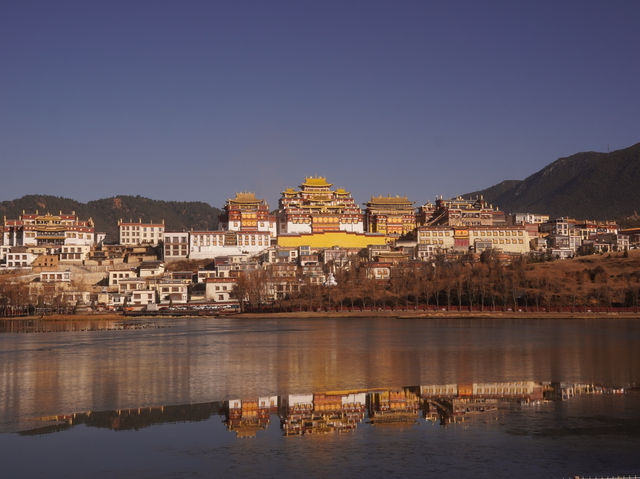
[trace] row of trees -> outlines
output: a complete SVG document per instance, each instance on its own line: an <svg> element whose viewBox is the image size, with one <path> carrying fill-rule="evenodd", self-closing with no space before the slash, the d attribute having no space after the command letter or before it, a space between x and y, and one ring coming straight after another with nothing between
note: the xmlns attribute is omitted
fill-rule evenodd
<svg viewBox="0 0 640 479"><path fill-rule="evenodd" d="M30 315L44 313L57 313L68 312L70 308L66 302L63 293L52 284L41 284L39 288L35 289L31 289L28 283L19 277L12 274L2 274L0 277L0 317Z"/></svg>
<svg viewBox="0 0 640 479"><path fill-rule="evenodd" d="M478 310L521 309L533 310L587 307L638 307L640 302L640 272L612 283L603 267L574 272L542 271L528 264L524 258L505 265L492 254L482 256L482 261L476 262L470 256L454 262L445 261L441 256L432 262L399 264L392 268L390 278L384 281L368 278L366 265L355 260L346 268L338 270L335 275L338 287L326 287L311 283L300 275L293 281L291 292L276 301L276 306L285 309L398 308L453 308ZM257 271L240 277L235 295L251 308L257 308L269 303L273 296L273 280L267 271Z"/></svg>

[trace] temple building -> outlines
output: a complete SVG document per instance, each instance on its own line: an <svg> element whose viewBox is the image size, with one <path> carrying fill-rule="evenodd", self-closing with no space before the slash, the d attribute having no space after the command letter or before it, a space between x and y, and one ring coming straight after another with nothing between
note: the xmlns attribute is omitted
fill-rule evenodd
<svg viewBox="0 0 640 479"><path fill-rule="evenodd" d="M279 202L278 223L278 234L318 233L339 231L360 233L364 233L364 216L360 208L355 202L350 193L342 188L331 190L332 184L327 182L326 177L306 177L299 190L289 188L282 192L282 196Z"/></svg>
<svg viewBox="0 0 640 479"><path fill-rule="evenodd" d="M429 252L436 254L454 251L464 252L473 251L479 253L487 249L499 250L506 253L524 254L530 252L529 235L528 230L522 225L514 226L460 226L456 227L446 226L423 226L418 228L417 233L418 246L427 247Z"/></svg>
<svg viewBox="0 0 640 479"><path fill-rule="evenodd" d="M398 237L406 234L412 231L416 228L416 217L413 203L408 200L406 196L402 197L398 196L372 196L370 201L366 205L366 211L365 213L367 232L384 234L390 237Z"/></svg>
<svg viewBox="0 0 640 479"><path fill-rule="evenodd" d="M90 218L86 221L80 221L74 210L71 214L63 214L61 210L57 215L49 213L41 214L37 211L29 214L24 213L17 219L8 220L5 216L2 227L2 244L6 246L13 246L42 247L58 251L63 245L82 245L91 246L95 241L95 234L94 221Z"/></svg>
<svg viewBox="0 0 640 479"><path fill-rule="evenodd" d="M306 177L299 190L289 188L282 192L282 196L279 202L277 244L281 247L297 248L303 246L326 249L334 247L355 248L364 248L373 244L385 244L387 238L386 234L364 233L364 215L348 191L342 188L332 189L332 184L327 182L326 177Z"/></svg>
<svg viewBox="0 0 640 479"><path fill-rule="evenodd" d="M269 232L272 238L276 236L276 220L275 215L270 215L268 205L266 201L262 199L257 199L253 192L242 192L236 194L235 198L228 199L224 208L224 212L220 217L221 228L226 231L234 231L251 233L256 232Z"/></svg>
<svg viewBox="0 0 640 479"><path fill-rule="evenodd" d="M451 199L445 200L441 197L436 199L435 205L430 202L420 207L418 215L418 224L421 226L438 226L442 225L453 226L491 226L504 225L507 221L504 213L486 202L481 195L474 198L465 199L459 196Z"/></svg>

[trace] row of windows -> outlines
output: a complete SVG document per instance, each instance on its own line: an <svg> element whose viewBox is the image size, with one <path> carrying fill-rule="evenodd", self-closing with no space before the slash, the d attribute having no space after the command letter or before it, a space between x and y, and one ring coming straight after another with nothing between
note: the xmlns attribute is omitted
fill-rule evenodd
<svg viewBox="0 0 640 479"><path fill-rule="evenodd" d="M435 387L424 390L424 392L435 394L457 394L457 388L439 387Z"/></svg>
<svg viewBox="0 0 640 479"><path fill-rule="evenodd" d="M519 388L504 388L500 387L498 388L495 387L491 388L478 388L478 394L505 394L503 393L520 394L528 392L526 389L518 387Z"/></svg>
<svg viewBox="0 0 640 479"><path fill-rule="evenodd" d="M82 254L80 253L61 253L61 259L82 259Z"/></svg>
<svg viewBox="0 0 640 479"><path fill-rule="evenodd" d="M495 244L524 244L523 239L517 239L502 238L498 239L486 240L491 241ZM419 243L428 245L433 244L438 244L442 245L445 242L441 239L432 239L434 240L426 239L422 239Z"/></svg>
<svg viewBox="0 0 640 479"><path fill-rule="evenodd" d="M18 261L12 262L14 261L8 261L7 264L8 267L27 267L28 265L26 261L20 262L22 261Z"/></svg>
<svg viewBox="0 0 640 479"><path fill-rule="evenodd" d="M144 233L136 232L132 232L130 233L124 232L120 235L124 238L127 237L149 237L160 238L160 233L148 233L142 232Z"/></svg>
<svg viewBox="0 0 640 479"><path fill-rule="evenodd" d="M502 230L496 230L494 231L472 231L469 233L473 236L523 236L523 231L521 230L516 231ZM441 237L446 236L451 236L451 231L421 231L420 233L424 236L433 236L437 236Z"/></svg>
<svg viewBox="0 0 640 479"><path fill-rule="evenodd" d="M176 292L181 292L181 287L179 286L175 286L171 287L162 287L162 291L163 293Z"/></svg>
<svg viewBox="0 0 640 479"><path fill-rule="evenodd" d="M254 246L257 244L259 246L269 246L269 241L268 236L262 235L238 235L238 244L242 246L247 246L251 245Z"/></svg>
<svg viewBox="0 0 640 479"><path fill-rule="evenodd" d="M134 272L120 272L118 273L110 273L112 278L114 279L119 278L128 278L132 277L133 273Z"/></svg>
<svg viewBox="0 0 640 479"><path fill-rule="evenodd" d="M473 231L470 233L474 236L523 236L523 230L514 231L504 230L498 231L487 231L489 232L481 231Z"/></svg>
<svg viewBox="0 0 640 479"><path fill-rule="evenodd" d="M164 232L164 227L157 227L135 226L130 226L122 225L124 226L120 226L122 232L123 231L148 231L153 232L157 231L160 232Z"/></svg>
<svg viewBox="0 0 640 479"><path fill-rule="evenodd" d="M83 252L83 249L80 247L66 247L66 246L62 248L62 252L65 253L69 252L70 253L78 252L79 253Z"/></svg>
<svg viewBox="0 0 640 479"><path fill-rule="evenodd" d="M219 234L213 235L192 235L192 244L196 245L207 246L212 246L210 245L219 246L224 246L224 236Z"/></svg>
<svg viewBox="0 0 640 479"><path fill-rule="evenodd" d="M165 236L164 239L165 243L186 243L187 241L187 236Z"/></svg>
<svg viewBox="0 0 640 479"><path fill-rule="evenodd" d="M41 278L42 280L55 281L60 281L64 280L69 279L69 275L65 275L64 273L42 273Z"/></svg>
<svg viewBox="0 0 640 479"><path fill-rule="evenodd" d="M165 255L168 256L186 256L187 254L187 249L185 245L181 248L174 246L172 250L170 246L165 247Z"/></svg>

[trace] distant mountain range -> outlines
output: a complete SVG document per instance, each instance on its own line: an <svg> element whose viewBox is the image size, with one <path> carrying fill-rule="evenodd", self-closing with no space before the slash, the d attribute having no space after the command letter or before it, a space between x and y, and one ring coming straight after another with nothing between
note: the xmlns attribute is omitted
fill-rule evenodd
<svg viewBox="0 0 640 479"><path fill-rule="evenodd" d="M164 218L166 230L179 231L189 229L211 230L217 228L220 209L215 208L204 202L183 202L154 200L139 196L119 196L91 201L83 203L71 199L44 195L28 195L12 201L4 201L0 203L0 216L5 216L9 219L16 218L24 211L29 213L37 210L41 213L50 212L54 214L61 212L68 213L75 211L81 220L93 218L97 232L107 232L109 241L118 241L117 223L119 219L148 222L150 221L159 222Z"/></svg>
<svg viewBox="0 0 640 479"><path fill-rule="evenodd" d="M627 217L638 217L636 213L640 213L640 142L630 147L608 153L585 152L559 159L524 180L508 180L483 190L470 193L463 196L482 194L487 201L507 212L525 212L549 214L553 217L568 216L583 219L613 219ZM97 231L108 233L110 241L118 241L117 220L165 221L166 229L176 231L192 229L210 230L218 228L218 216L222 211L204 202L183 202L154 200L139 196L119 196L82 203L71 199L45 195L28 195L18 199L0 202L0 216L16 218L23 212L76 212L82 221L93 217Z"/></svg>
<svg viewBox="0 0 640 479"><path fill-rule="evenodd" d="M611 219L631 216L640 211L640 142L630 147L606 153L592 152L581 152L565 158L560 158L524 180L508 180L483 190L470 193L463 196L482 194L487 201L507 212L526 212L548 214L553 217L566 216L582 219Z"/></svg>

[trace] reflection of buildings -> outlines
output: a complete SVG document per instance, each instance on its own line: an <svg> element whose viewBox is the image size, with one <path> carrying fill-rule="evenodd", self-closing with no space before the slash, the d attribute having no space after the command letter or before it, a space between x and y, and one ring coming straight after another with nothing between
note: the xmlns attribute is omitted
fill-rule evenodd
<svg viewBox="0 0 640 479"><path fill-rule="evenodd" d="M326 433L334 431L342 432L355 430L357 426L364 418L367 393L359 393L338 394L330 393L321 393L301 395L289 395L284 405L281 423L284 435L296 435Z"/></svg>
<svg viewBox="0 0 640 479"><path fill-rule="evenodd" d="M83 413L62 414L37 418L47 425L20 433L30 435L58 432L79 424L83 424L90 427L105 428L117 431L124 430L139 429L157 424L171 423L188 421L193 422L207 420L213 415L220 415L223 411L223 404L218 402L181 405L133 408L104 411L91 411Z"/></svg>
<svg viewBox="0 0 640 479"><path fill-rule="evenodd" d="M463 398L447 397L439 398L424 399L424 415L426 419L434 422L438 420L443 424L460 422L464 421L467 415L474 415L497 411L498 407L498 400L489 398Z"/></svg>
<svg viewBox="0 0 640 479"><path fill-rule="evenodd" d="M468 384L425 385L420 387L420 394L423 401L425 418L434 421L439 419L442 424L462 421L468 415L475 415L490 412L495 412L498 408L499 402L512 401L520 402L539 401L543 399L543 384L531 381L515 381L509 382L474 383Z"/></svg>
<svg viewBox="0 0 640 479"><path fill-rule="evenodd" d="M270 423L272 415L279 413L283 434L287 436L352 431L363 421L367 411L372 424L415 424L419 419L421 410L425 419L443 424L462 422L471 417L482 417L486 413L495 413L505 404L524 404L567 400L580 395L605 394L622 394L626 390L618 388L607 388L590 384L579 384L525 381L428 385L398 389L378 389L366 391L313 393L282 396L268 396L245 400L235 399L224 403L216 402L183 405L148 407L56 415L39 418L44 426L21 432L21 434L45 434L62 431L78 424L115 430L139 429L157 424L188 421L192 422L206 420L215 415L225 416L225 423L229 431L234 431L237 437L254 437L258 431L266 429Z"/></svg>
<svg viewBox="0 0 640 479"><path fill-rule="evenodd" d="M242 400L236 399L228 401L226 425L230 431L235 431L237 437L254 437L259 429L266 429L270 422L270 417L272 413L276 413L278 409L278 396L270 396L268 397L261 397L256 400Z"/></svg>
<svg viewBox="0 0 640 479"><path fill-rule="evenodd" d="M602 387L591 384L577 384L552 382L545 385L544 392L544 399L556 401L569 400L575 396L591 394L602 394L606 392L611 393L619 393L622 391L616 388L610 389L606 389Z"/></svg>
<svg viewBox="0 0 640 479"><path fill-rule="evenodd" d="M388 390L371 394L369 401L369 413L372 424L408 422L414 422L418 418L418 414L420 407L420 401L417 395L406 388L398 391Z"/></svg>

